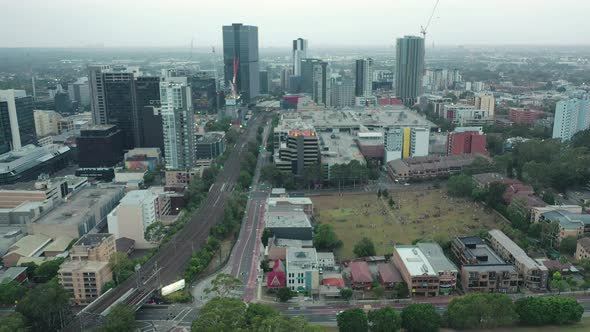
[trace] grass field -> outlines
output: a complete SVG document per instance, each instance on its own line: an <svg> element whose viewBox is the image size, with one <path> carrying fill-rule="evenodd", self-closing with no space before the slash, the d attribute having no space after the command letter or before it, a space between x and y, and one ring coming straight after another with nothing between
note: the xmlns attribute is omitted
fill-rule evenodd
<svg viewBox="0 0 590 332"><path fill-rule="evenodd" d="M365 236L373 240L378 255L390 254L394 244L409 244L416 239L430 239L443 238L450 239L455 236L468 235L476 233L478 229L489 229L500 226L501 220L472 202L446 196L445 189L435 189L416 191L391 191L390 195L396 204L395 208L390 208L385 198L379 199L375 193L349 194L312 197L316 213L316 218L319 222L333 225L336 232L344 244L336 253L341 260L354 258L353 249L356 242Z"/></svg>

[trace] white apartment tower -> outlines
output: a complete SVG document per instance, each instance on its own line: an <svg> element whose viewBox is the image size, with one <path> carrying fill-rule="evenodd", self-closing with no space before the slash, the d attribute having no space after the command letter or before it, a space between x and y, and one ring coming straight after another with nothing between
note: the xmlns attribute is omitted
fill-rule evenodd
<svg viewBox="0 0 590 332"><path fill-rule="evenodd" d="M145 239L145 232L148 226L155 222L160 218L159 211L160 211L158 194L147 190L135 190L127 193L120 203L107 217L108 227L109 233L114 234L116 240L123 237L131 239L135 241L135 247L139 249L150 248L156 246Z"/></svg>
<svg viewBox="0 0 590 332"><path fill-rule="evenodd" d="M168 169L186 170L190 169L194 166L195 158L194 152L195 138L194 117L191 99L191 89L187 82L187 77L170 77L164 78L160 85L160 95L164 142L166 165Z"/></svg>
<svg viewBox="0 0 590 332"><path fill-rule="evenodd" d="M559 138L563 141L569 141L577 132L588 129L590 126L590 100L586 97L582 99L575 98L559 101L556 105L552 138Z"/></svg>

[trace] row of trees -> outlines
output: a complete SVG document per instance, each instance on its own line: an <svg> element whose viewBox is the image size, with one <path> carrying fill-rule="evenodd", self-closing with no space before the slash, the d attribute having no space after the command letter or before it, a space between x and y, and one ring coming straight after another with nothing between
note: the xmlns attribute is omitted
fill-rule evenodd
<svg viewBox="0 0 590 332"><path fill-rule="evenodd" d="M575 299L559 297L526 297L513 302L511 298L504 294L485 294L477 293L453 299L449 304L446 312L441 316L432 304L412 304L405 307L400 314L393 307L386 307L366 313L362 310L357 308L346 310L338 315L337 321L340 332L366 332L399 331L402 327L409 332L425 332L436 331L442 326L458 329L489 329L519 325L535 326L550 325L564 325L576 323L581 320L584 309Z"/></svg>

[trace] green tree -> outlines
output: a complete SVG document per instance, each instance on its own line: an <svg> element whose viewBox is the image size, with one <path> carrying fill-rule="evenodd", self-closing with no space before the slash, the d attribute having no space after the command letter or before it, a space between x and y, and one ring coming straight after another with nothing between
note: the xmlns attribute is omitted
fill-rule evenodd
<svg viewBox="0 0 590 332"><path fill-rule="evenodd" d="M441 316L436 311L435 307L431 304L417 303L419 304L411 304L404 308L401 313L402 323L402 327L406 329L409 332L427 332L438 331L441 324Z"/></svg>
<svg viewBox="0 0 590 332"><path fill-rule="evenodd" d="M504 294L470 294L463 297L453 299L449 304L446 315L449 326L458 329L488 329L500 327L506 327L514 325L518 319L518 314L516 313L515 306L511 298Z"/></svg>
<svg viewBox="0 0 590 332"><path fill-rule="evenodd" d="M116 304L112 309L107 315L104 325L100 329L101 332L109 332L132 331L138 327L137 323L135 319L135 314L133 310L129 307L125 305L121 304Z"/></svg>
<svg viewBox="0 0 590 332"><path fill-rule="evenodd" d="M109 266L113 274L113 277L117 285L124 281L134 273L134 264L132 260L124 253L114 253L109 260Z"/></svg>
<svg viewBox="0 0 590 332"><path fill-rule="evenodd" d="M542 200L546 203L550 205L555 205L555 197L552 192L546 191L542 194Z"/></svg>
<svg viewBox="0 0 590 332"><path fill-rule="evenodd" d="M552 290L556 290L560 293L559 294L563 291L567 290L570 287L567 281L563 279L561 273L559 272L554 272L550 281L550 285Z"/></svg>
<svg viewBox="0 0 590 332"><path fill-rule="evenodd" d="M0 318L0 332L23 332L27 331L25 317L21 314L17 312L14 312Z"/></svg>
<svg viewBox="0 0 590 332"><path fill-rule="evenodd" d="M473 180L471 176L465 175L457 175L450 177L447 183L447 191L450 195L458 197L471 197L474 188L474 184Z"/></svg>
<svg viewBox="0 0 590 332"><path fill-rule="evenodd" d="M252 182L252 176L248 171L244 170L240 172L238 180L239 185L243 188L248 188Z"/></svg>
<svg viewBox="0 0 590 332"><path fill-rule="evenodd" d="M343 288L341 289L340 290L340 296L344 299L348 301L352 298L353 294L353 290L349 288Z"/></svg>
<svg viewBox="0 0 590 332"><path fill-rule="evenodd" d="M391 307L384 307L379 309L368 312L368 319L369 327L371 332L395 332L400 330L401 326L401 317L395 309Z"/></svg>
<svg viewBox="0 0 590 332"><path fill-rule="evenodd" d="M267 305L259 303L253 303L249 304L245 314L246 322L247 326L252 326L258 322L262 321L271 317L275 317L280 316L279 312L275 309Z"/></svg>
<svg viewBox="0 0 590 332"><path fill-rule="evenodd" d="M265 247L268 246L268 242L270 237L272 236L272 232L268 228L264 228L264 229L261 236L261 241Z"/></svg>
<svg viewBox="0 0 590 332"><path fill-rule="evenodd" d="M396 294L396 297L399 298L405 298L409 297L409 292L408 285L404 282L399 282L401 283L397 283L394 289Z"/></svg>
<svg viewBox="0 0 590 332"><path fill-rule="evenodd" d="M55 331L60 328L62 324L68 321L71 315L69 301L69 294L58 283L56 278L46 283L39 285L27 293L17 304L16 311L23 315L30 324L33 331Z"/></svg>
<svg viewBox="0 0 590 332"><path fill-rule="evenodd" d="M192 323L191 331L196 332L228 332L239 331L245 327L246 319L246 313L247 307L245 303L239 299L229 298L214 298L201 308L199 318Z"/></svg>
<svg viewBox="0 0 590 332"><path fill-rule="evenodd" d="M242 282L238 279L229 274L221 273L216 276L216 278L211 281L211 288L204 289L206 294L214 293L215 297L224 298L230 296L232 292L236 291L242 286Z"/></svg>
<svg viewBox="0 0 590 332"><path fill-rule="evenodd" d="M385 294L385 290L384 289L381 285L376 285L378 286L373 287L372 291L375 296L375 297L380 298Z"/></svg>
<svg viewBox="0 0 590 332"><path fill-rule="evenodd" d="M0 284L0 304L5 305L14 305L16 301L20 300L27 292L27 288L19 283L14 281L4 282Z"/></svg>
<svg viewBox="0 0 590 332"><path fill-rule="evenodd" d="M295 296L295 294L290 288L286 287L278 289L277 294L279 301L283 302L287 302L287 301Z"/></svg>
<svg viewBox="0 0 590 332"><path fill-rule="evenodd" d="M568 236L561 240L559 249L561 253L571 256L575 255L577 244L577 238L574 236Z"/></svg>
<svg viewBox="0 0 590 332"><path fill-rule="evenodd" d="M522 231L526 231L528 229L529 225L527 211L522 207L526 207L526 203L525 203L523 198L516 197L512 200L507 209L508 218L511 222L511 226Z"/></svg>
<svg viewBox="0 0 590 332"><path fill-rule="evenodd" d="M56 258L58 259L51 260L44 262L36 269L35 274L35 281L39 283L44 283L50 280L56 276L60 266L63 262L65 258Z"/></svg>
<svg viewBox="0 0 590 332"><path fill-rule="evenodd" d="M313 239L313 243L318 250L326 250L330 251L342 246L342 241L338 239L338 237L334 230L333 226L329 224L319 224L316 229Z"/></svg>
<svg viewBox="0 0 590 332"><path fill-rule="evenodd" d="M352 308L342 312L337 315L337 322L338 328L340 332L365 332L369 330L368 321L367 316L364 311L358 308Z"/></svg>
<svg viewBox="0 0 590 332"><path fill-rule="evenodd" d="M363 237L354 247L353 251L356 256L359 257L363 257L374 256L376 255L376 251L375 247L373 243L369 238L365 237Z"/></svg>
<svg viewBox="0 0 590 332"><path fill-rule="evenodd" d="M521 324L534 326L549 325L563 325L576 323L580 321L584 312L584 307L575 300L577 299L553 296L545 297L529 297L518 299L515 303L516 307L516 311L519 315Z"/></svg>

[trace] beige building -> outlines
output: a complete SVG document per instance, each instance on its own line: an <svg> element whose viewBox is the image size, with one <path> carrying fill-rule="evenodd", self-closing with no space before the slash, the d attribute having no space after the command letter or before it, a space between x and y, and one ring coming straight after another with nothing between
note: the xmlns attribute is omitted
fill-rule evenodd
<svg viewBox="0 0 590 332"><path fill-rule="evenodd" d="M493 117L495 113L495 98L491 95L481 95L475 97L475 107L478 109L483 110L488 112L489 117Z"/></svg>
<svg viewBox="0 0 590 332"><path fill-rule="evenodd" d="M145 232L148 226L161 219L160 208L160 194L147 190L135 190L127 193L120 203L108 216L108 228L110 233L114 234L116 239L124 237L134 240L136 249L145 249L154 247L158 244L145 239Z"/></svg>
<svg viewBox="0 0 590 332"><path fill-rule="evenodd" d="M112 280L112 274L107 262L101 261L87 261L72 260L62 263L58 272L58 277L59 283L63 286L65 290L73 293L73 302L77 305L87 305L93 301L102 294L104 284Z"/></svg>
<svg viewBox="0 0 590 332"><path fill-rule="evenodd" d="M11 267L16 266L21 258L30 257L36 257L40 256L43 251L43 248L49 244L53 240L49 237L41 234L34 235L28 235L22 238L8 248L8 252L3 256L3 262L4 266Z"/></svg>
<svg viewBox="0 0 590 332"><path fill-rule="evenodd" d="M526 254L522 248L521 248L500 230L495 229L489 231L490 237L490 244L492 248L504 261L515 266L516 270L519 274L519 278L524 286L532 290L545 290L547 287L549 275L548 269L543 265L538 263Z"/></svg>
<svg viewBox="0 0 590 332"><path fill-rule="evenodd" d="M70 257L72 260L83 261L101 261L108 262L110 258L116 251L116 243L114 234L102 233L94 233L92 234L87 234L80 238L72 247L70 251Z"/></svg>
<svg viewBox="0 0 590 332"><path fill-rule="evenodd" d="M566 211L573 214L582 214L582 207L577 205L550 205L542 207L535 207L531 208L531 223L537 223L542 220L542 215L547 212L555 211L559 210Z"/></svg>
<svg viewBox="0 0 590 332"><path fill-rule="evenodd" d="M61 118L60 114L54 111L48 110L34 110L34 118L36 134L39 138L40 137L51 135L57 135L59 132L58 128L58 124Z"/></svg>
<svg viewBox="0 0 590 332"><path fill-rule="evenodd" d="M576 252L575 256L576 260L589 259L590 257L590 238L588 237L583 237L577 241L577 245Z"/></svg>

